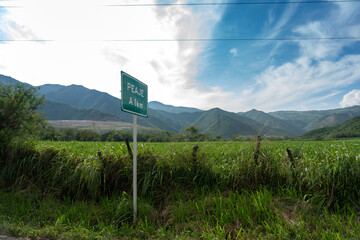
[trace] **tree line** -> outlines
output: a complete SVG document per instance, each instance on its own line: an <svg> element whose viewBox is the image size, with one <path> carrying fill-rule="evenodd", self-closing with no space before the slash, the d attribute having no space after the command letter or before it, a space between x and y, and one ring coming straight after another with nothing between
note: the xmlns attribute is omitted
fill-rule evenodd
<svg viewBox="0 0 360 240"><path fill-rule="evenodd" d="M100 132L93 129L86 129L64 128L55 128L50 125L48 125L39 131L38 136L41 140L64 141L98 141L121 142L126 140L124 139L132 139L132 132L128 130L112 130L104 132ZM148 130L138 131L137 139L141 142L189 142L212 141L219 141L224 139L220 136L213 136L210 134L202 134L198 126L190 126L190 127L183 129L180 133L176 133L159 130Z"/></svg>
<svg viewBox="0 0 360 240"><path fill-rule="evenodd" d="M94 129L55 128L49 124L46 120L38 111L40 107L45 101L44 96L40 96L37 92L39 88L31 87L25 87L23 84L5 86L0 84L0 143L5 144L9 143L15 139L22 140L35 137L41 140L66 141L111 141L119 142L132 138L132 131L121 131L113 130L105 132L99 132ZM213 141L220 141L225 140L220 136L215 136L209 133L202 133L198 126L190 126L177 133L173 133L161 130L144 130L138 132L138 141L145 142L190 142ZM253 141L255 136L234 136L228 140L236 141ZM269 137L268 140L282 140L285 138L277 137Z"/></svg>

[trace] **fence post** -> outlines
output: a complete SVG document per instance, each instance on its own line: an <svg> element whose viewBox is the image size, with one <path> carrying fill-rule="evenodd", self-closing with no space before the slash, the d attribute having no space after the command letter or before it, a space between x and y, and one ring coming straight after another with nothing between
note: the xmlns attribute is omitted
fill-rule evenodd
<svg viewBox="0 0 360 240"><path fill-rule="evenodd" d="M127 138L125 138L125 140L128 152L132 160L133 157L133 153L132 150L130 146L129 139Z"/></svg>
<svg viewBox="0 0 360 240"><path fill-rule="evenodd" d="M193 160L193 164L196 164L197 162L197 153L199 146L197 144L193 147L193 151L192 155L193 159L191 160Z"/></svg>
<svg viewBox="0 0 360 240"><path fill-rule="evenodd" d="M105 172L104 174L105 170L105 163L103 159L102 152L101 150L97 150L97 154L99 158L100 162L101 160L102 165L100 177L100 192L104 194L105 192Z"/></svg>
<svg viewBox="0 0 360 240"><path fill-rule="evenodd" d="M258 160L260 148L261 137L259 136L257 136L256 148L255 151L254 156L254 160L256 165L258 164Z"/></svg>
<svg viewBox="0 0 360 240"><path fill-rule="evenodd" d="M292 152L291 151L288 147L286 150L290 160L291 164L294 169L295 165L295 164Z"/></svg>

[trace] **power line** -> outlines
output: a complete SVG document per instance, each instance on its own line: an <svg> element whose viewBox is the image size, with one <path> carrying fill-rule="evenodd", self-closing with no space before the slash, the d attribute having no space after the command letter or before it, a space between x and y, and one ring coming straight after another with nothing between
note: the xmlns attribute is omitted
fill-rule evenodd
<svg viewBox="0 0 360 240"><path fill-rule="evenodd" d="M265 1L259 2L216 2L210 3L212 2L204 3L164 3L132 4L108 4L102 5L105 7L155 7L178 6L211 6L242 5L269 5L292 4L314 4L337 3L341 3L360 2L359 0L331 0L325 1L317 0L313 0L307 1L299 0L297 1L282 1L274 2L276 1L268 2L263 2ZM6 6L0 6L0 8L21 8L24 6L18 5L10 5Z"/></svg>
<svg viewBox="0 0 360 240"><path fill-rule="evenodd" d="M105 5L103 6L110 7L144 7L163 6L209 6L230 5L266 5L287 4L312 4L333 3L339 3L356 2L360 2L359 0L335 0L323 1L317 0L314 0L310 1L292 1L286 2L288 1L270 2L228 2L206 3L165 3L143 4L111 4Z"/></svg>
<svg viewBox="0 0 360 240"><path fill-rule="evenodd" d="M133 39L103 40L101 41L118 42L171 42L175 41L182 42L211 42L232 41L303 41L324 40L360 40L360 37L321 37L323 38L318 37L314 37L304 38L301 37L297 38L207 38L185 39L181 39L183 38L175 39Z"/></svg>
<svg viewBox="0 0 360 240"><path fill-rule="evenodd" d="M192 38L164 39L121 39L99 40L79 40L78 42L219 42L238 41L307 41L330 40L360 40L360 37L294 37L292 38ZM21 40L13 39L0 39L0 42L62 42L62 40L44 39L28 39L30 40L25 39ZM76 40L64 40L64 42L72 41L73 43L78 41Z"/></svg>

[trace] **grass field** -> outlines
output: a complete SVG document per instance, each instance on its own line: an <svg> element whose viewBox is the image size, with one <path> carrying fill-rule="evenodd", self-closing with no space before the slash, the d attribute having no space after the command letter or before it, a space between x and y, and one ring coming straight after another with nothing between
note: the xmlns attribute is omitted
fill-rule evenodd
<svg viewBox="0 0 360 240"><path fill-rule="evenodd" d="M261 142L258 161L254 161L256 142L153 143L138 143L138 222L132 224L132 160L128 153L125 143L75 142L39 142L1 150L2 160L0 202L0 232L35 238L62 239L257 239L358 239L360 230L360 140L355 140L324 142L297 142L293 141L273 142ZM294 160L290 161L286 148L291 150ZM196 143L199 147L197 152L192 151Z"/></svg>
<svg viewBox="0 0 360 240"><path fill-rule="evenodd" d="M95 130L101 132L112 130L116 130L125 131L123 130L131 131L132 129L133 124L132 123L116 121L102 121L80 120L48 120L49 124L50 124L56 128L64 128L85 129L90 129ZM139 130L153 130L150 128L139 126Z"/></svg>

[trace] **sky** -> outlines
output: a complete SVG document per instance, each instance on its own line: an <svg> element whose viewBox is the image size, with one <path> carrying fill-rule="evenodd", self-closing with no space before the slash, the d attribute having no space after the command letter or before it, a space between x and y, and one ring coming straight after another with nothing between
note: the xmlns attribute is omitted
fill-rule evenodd
<svg viewBox="0 0 360 240"><path fill-rule="evenodd" d="M360 105L360 1L355 0L342 2L329 0L321 2L309 0L293 2L285 0L235 0L231 1L217 0L180 0L174 1L154 0L0 0L0 73L35 86L46 84L79 85L105 92L120 99L120 72L124 71L148 85L149 101L159 101L165 104L200 108L205 110L217 107L234 112L242 112L254 109L269 112L283 110L322 110ZM242 4L216 4L229 2Z"/></svg>

